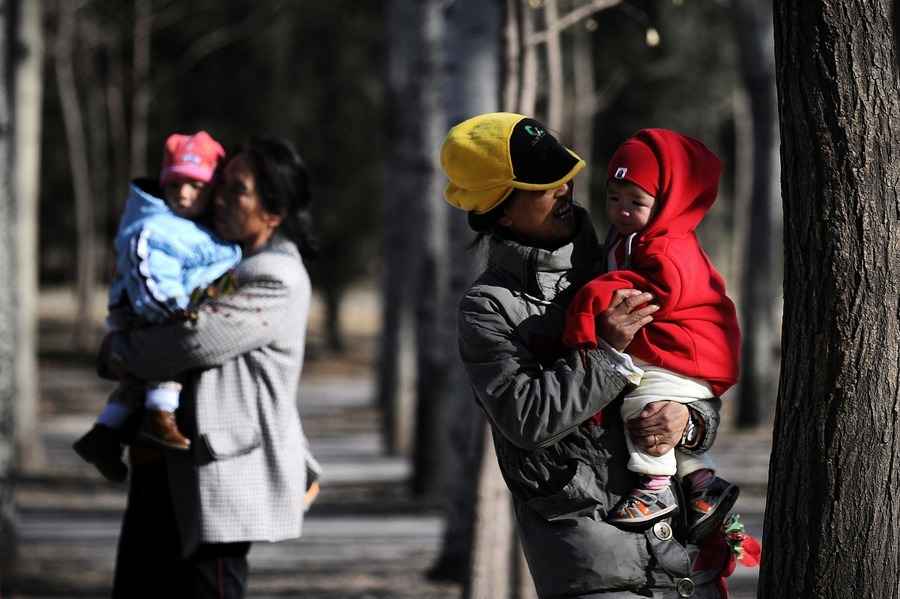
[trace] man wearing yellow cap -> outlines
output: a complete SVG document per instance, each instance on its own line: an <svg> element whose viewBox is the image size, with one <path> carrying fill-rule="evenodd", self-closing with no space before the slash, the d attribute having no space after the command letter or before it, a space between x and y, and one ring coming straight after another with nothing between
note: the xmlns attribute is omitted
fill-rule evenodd
<svg viewBox="0 0 900 599"><path fill-rule="evenodd" d="M603 253L586 212L573 203L572 181L585 163L534 119L511 113L488 113L471 118L450 130L441 150L441 165L449 180L445 193L447 202L467 212L470 227L488 240L488 267L462 298L459 308L459 350L478 401L491 425L499 464L513 497L519 534L540 598L567 597L618 599L642 597L720 597L712 582L716 572L692 572L689 551L672 535L679 527L675 517L639 533L622 530L603 521L607 511L632 487L623 427L616 404L622 393L640 382L642 372L623 351L639 328L652 320L652 296L637 290L621 290L607 313L598 318L599 348L581 350L565 349L560 342L566 307L574 291L598 273ZM683 405L660 401L627 427L634 441L647 451L702 450L712 442L718 422L718 399ZM690 444L682 438L690 420L693 435ZM591 417L601 411L607 412L601 426Z"/></svg>

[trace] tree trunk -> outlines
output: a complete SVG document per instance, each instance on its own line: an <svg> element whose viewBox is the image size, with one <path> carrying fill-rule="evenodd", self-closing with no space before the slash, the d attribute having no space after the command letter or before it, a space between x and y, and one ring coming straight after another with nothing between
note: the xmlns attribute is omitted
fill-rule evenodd
<svg viewBox="0 0 900 599"><path fill-rule="evenodd" d="M521 5L519 0L505 0L504 59L503 90L501 106L504 111L511 112L517 111L519 106L522 76L522 38L521 33L522 13L525 9Z"/></svg>
<svg viewBox="0 0 900 599"><path fill-rule="evenodd" d="M534 31L534 10L524 0L517 0L524 3L520 4L521 12L521 21L522 73L520 100L518 112L527 116L536 117L535 113L537 100L538 76L538 66L536 45L530 41Z"/></svg>
<svg viewBox="0 0 900 599"><path fill-rule="evenodd" d="M41 0L17 1L17 37L21 53L16 65L15 84L15 147L14 196L16 203L17 282L16 286L17 316L16 430L18 463L21 468L31 468L42 464L44 457L37 429L39 394L37 375L38 220L39 188L43 58L44 48Z"/></svg>
<svg viewBox="0 0 900 599"><path fill-rule="evenodd" d="M328 285L323 290L325 313L326 343L329 350L333 352L340 353L344 352L346 348L341 326L341 317L340 312L343 295L343 290L334 285Z"/></svg>
<svg viewBox="0 0 900 599"><path fill-rule="evenodd" d="M15 79L12 57L13 40L17 38L15 17L18 7L12 0L1 0L0 5L0 239L0 349L0 572L8 572L16 550L16 536L14 510L13 473L16 456L15 441L16 368L18 355L17 336L16 252L14 178L14 92L13 87Z"/></svg>
<svg viewBox="0 0 900 599"><path fill-rule="evenodd" d="M545 29L548 35L546 47L547 51L547 65L549 85L548 90L548 105L547 126L565 139L567 135L563 130L564 125L563 102L564 95L563 66L562 52L558 25L559 13L557 0L544 0L544 15Z"/></svg>
<svg viewBox="0 0 900 599"><path fill-rule="evenodd" d="M752 132L752 174L748 215L740 215L741 220L746 219L747 233L743 250L744 259L741 281L741 310L743 334L741 381L736 424L741 427L753 427L767 422L770 417L778 368L775 349L775 310L780 266L776 260L776 245L780 240L774 236L781 229L774 224L779 218L777 185L779 170L777 155L778 138L772 17L772 4L755 0L735 0L731 6L738 42L741 76L749 103Z"/></svg>
<svg viewBox="0 0 900 599"><path fill-rule="evenodd" d="M152 0L134 0L134 24L132 86L132 111L130 169L132 177L144 176L147 172L147 143L150 97L151 97L150 82L152 24Z"/></svg>
<svg viewBox="0 0 900 599"><path fill-rule="evenodd" d="M413 306L418 306L415 295L419 292L428 216L427 204L434 176L433 151L426 130L424 68L429 66L431 48L424 49L427 18L436 8L436 2L429 1L424 4L393 0L386 10L386 29L389 42L387 84L387 99L389 152L385 162L387 186L384 193L383 210L384 237L383 320L379 364L379 399L383 413L386 448L392 453L408 453L414 437L409 427L415 407L414 370L406 367L417 362L414 349Z"/></svg>
<svg viewBox="0 0 900 599"><path fill-rule="evenodd" d="M58 4L58 23L54 53L55 72L63 116L71 174L75 196L77 247L77 294L78 316L75 334L75 345L82 350L92 349L93 315L93 293L97 278L96 267L96 243L94 225L94 194L87 162L87 146L81 107L76 86L73 63L75 24L77 4L61 0Z"/></svg>
<svg viewBox="0 0 900 599"><path fill-rule="evenodd" d="M883 0L796 0L775 4L775 42L781 130L785 227L785 296L783 368L775 424L764 533L766 545L759 583L760 598L879 598L900 596L900 506L895 497L900 484L900 291L900 166L900 106L894 3Z"/></svg>
<svg viewBox="0 0 900 599"><path fill-rule="evenodd" d="M574 33L572 50L573 60L573 80L574 88L573 101L574 107L569 125L572 132L572 141L575 151L585 160L586 165L580 178L584 187L576 198L581 198L579 203L590 210L590 194L593 171L594 117L597 108L592 41L592 34L584 27L578 27Z"/></svg>
<svg viewBox="0 0 900 599"><path fill-rule="evenodd" d="M439 149L446 131L446 119L442 101L443 83L445 22L442 0L428 0L422 4L422 39L415 67L419 98L420 131L418 144L420 167L417 193L408 197L409 202L418 202L422 210L422 220L418 228L419 240L417 254L419 258L416 294L416 430L412 488L417 495L438 497L443 490L443 477L447 460L447 420L448 376L450 353L448 345L445 314L449 272L446 204L441 196L445 178L439 175Z"/></svg>
<svg viewBox="0 0 900 599"><path fill-rule="evenodd" d="M513 581L513 566L518 559L518 554L513 551L513 538L514 530L510 496L503 478L500 472L490 431L485 427L484 458L481 463L481 470L478 477L477 496L478 509L475 523L478 539L473 552L472 577L463 594L464 599L495 599L508 597Z"/></svg>
<svg viewBox="0 0 900 599"><path fill-rule="evenodd" d="M92 184L95 192L93 200L95 205L93 226L99 240L104 240L110 225L106 222L113 200L114 185L111 179L113 172L109 165L110 157L120 153L110 147L110 135L108 121L107 93L103 81L108 77L103 73L102 62L105 57L105 45L97 34L98 24L88 23L79 33L80 44L77 52L79 63L78 72L96 84L86 86L84 95L88 152L88 161L92 175ZM101 273L110 272L114 266L114 253L103 244L97 248L97 267ZM82 25L91 18L87 17L81 20Z"/></svg>
<svg viewBox="0 0 900 599"><path fill-rule="evenodd" d="M449 424L449 453L443 476L447 498L447 519L442 548L442 559L464 562L472 560L473 533L479 537L478 543L486 542L474 528L476 489L481 464L485 419L473 395L469 380L458 354L456 327L459 300L484 266L475 250L469 248L474 236L467 223L466 213L444 203L448 219L447 233L450 254L449 285L442 317L447 337L446 345L449 349L447 407L444 420ZM491 0L481 3L453 3L448 9L446 38L448 77L445 95L449 125L455 125L473 115L500 110L501 33L504 27L504 12L501 0ZM506 39L506 45L517 44L514 51L507 49L507 70L511 63L517 64L518 41L514 35ZM506 14L507 37L518 28L514 14ZM506 2L507 11L516 9L513 2ZM510 84L510 73L506 72L506 83Z"/></svg>

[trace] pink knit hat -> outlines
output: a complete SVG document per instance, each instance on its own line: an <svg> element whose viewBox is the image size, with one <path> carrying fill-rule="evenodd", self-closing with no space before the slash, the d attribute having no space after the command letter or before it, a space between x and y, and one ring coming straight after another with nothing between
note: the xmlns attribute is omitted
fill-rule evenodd
<svg viewBox="0 0 900 599"><path fill-rule="evenodd" d="M218 163L225 155L224 148L205 131L200 131L192 135L173 134L168 137L165 144L163 163L160 175L160 184L164 186L171 181L179 178L196 180L208 183L212 181Z"/></svg>

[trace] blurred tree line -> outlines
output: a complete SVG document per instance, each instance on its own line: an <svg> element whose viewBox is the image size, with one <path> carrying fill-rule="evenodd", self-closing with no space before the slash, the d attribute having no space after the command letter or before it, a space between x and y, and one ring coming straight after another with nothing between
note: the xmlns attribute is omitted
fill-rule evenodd
<svg viewBox="0 0 900 599"><path fill-rule="evenodd" d="M47 283L79 282L82 312L91 310L89 288L107 281L111 273L110 241L116 227L130 177L158 175L164 138L170 133L205 129L231 149L251 135L269 134L294 140L313 175L315 217L323 258L310 264L315 282L333 315L348 283L372 271L379 230L377 219L381 193L383 76L380 67L385 43L379 2L252 0L132 0L48 1L44 19L49 53L46 65L40 215L41 282ZM342 344L336 318L330 318L329 341L335 348Z"/></svg>
<svg viewBox="0 0 900 599"><path fill-rule="evenodd" d="M719 200L699 230L705 247L727 279L744 317L746 342L741 424L756 425L767 418L775 379L779 267L772 250L778 230L770 9L750 0L532 0L373 2L294 0L87 0L47 1L43 18L46 41L40 170L40 280L44 283L76 283L81 311L78 345L90 350L93 291L111 275L111 242L130 177L157 174L163 141L170 132L206 129L231 148L253 134L272 134L293 139L309 164L316 198L314 216L322 247L321 257L310 264L315 287L324 299L329 349L340 351L344 344L339 318L342 295L352 283L375 278L381 281L384 325L379 358L379 395L384 409L387 447L426 459L418 468L417 489L434 489L444 460L432 457L448 444L437 423L467 386L454 352L455 302L477 273L477 256L464 248L471 239L462 214L443 205L436 151L447 128L475 113L502 109L536 115L587 158L589 167L577 182L576 198L591 210L599 232L604 232L605 163L621 140L642 127L672 127L707 142L726 162Z"/></svg>
<svg viewBox="0 0 900 599"><path fill-rule="evenodd" d="M455 354L455 302L477 273L480 256L466 248L471 238L462 213L443 204L436 151L451 125L482 111L509 110L537 116L588 160L589 169L577 180L576 199L589 208L602 236L606 160L624 138L642 127L670 127L704 140L726 163L719 201L698 231L742 312L746 339L741 422L750 426L767 420L777 374L777 328L780 303L779 227L771 5L750 0L330 0L52 0L16 2L12 6L44 7L32 42L15 42L32 50L43 43L43 67L31 79L44 92L29 96L40 126L40 157L35 161L16 149L17 171L30 162L39 182L38 278L42 284L76 284L81 313L78 345L92 351L93 291L111 276L111 242L130 177L158 174L162 144L168 133L206 129L231 149L250 135L269 134L294 140L313 175L314 216L322 247L321 258L310 263L314 285L326 302L328 343L333 351L343 348L338 309L346 288L362 280L380 280L384 321L379 356L379 398L384 409L387 448L415 456L414 488L421 493L437 494L453 469L446 422L456 419L476 439L481 421ZM16 13L7 23L12 41L26 32ZM16 124L30 101L19 100ZM31 250L18 257L22 273Z"/></svg>

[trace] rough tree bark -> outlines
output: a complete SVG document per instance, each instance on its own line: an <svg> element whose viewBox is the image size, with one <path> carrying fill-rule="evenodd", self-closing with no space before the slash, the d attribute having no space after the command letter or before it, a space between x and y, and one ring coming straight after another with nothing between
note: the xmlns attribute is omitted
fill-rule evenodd
<svg viewBox="0 0 900 599"><path fill-rule="evenodd" d="M18 464L22 468L36 467L42 463L44 458L37 431L37 418L39 398L36 358L37 350L38 230L39 174L43 82L42 78L44 49L41 0L16 2L17 35L19 50L15 78L15 184L17 249L16 268L17 325L16 426Z"/></svg>
<svg viewBox="0 0 900 599"><path fill-rule="evenodd" d="M15 462L15 421L17 334L17 304L15 291L16 267L15 205L13 176L14 152L14 82L15 78L12 51L16 37L16 3L12 0L0 0L0 240L0 339L0 573L8 570L15 555L16 543L13 491L13 473Z"/></svg>
<svg viewBox="0 0 900 599"><path fill-rule="evenodd" d="M777 154L778 140L774 53L771 3L754 0L735 0L732 4L732 13L738 44L738 53L741 77L748 101L751 126L752 151L749 214L740 216L748 230L744 240L741 286L741 308L743 339L741 378L737 417L737 425L741 427L759 426L770 419L778 369L775 347L775 310L777 306L779 263L776 259L776 245L780 228L776 222L780 218L778 184L779 163Z"/></svg>
<svg viewBox="0 0 900 599"><path fill-rule="evenodd" d="M785 303L781 384L778 399L764 533L766 544L759 585L761 598L894 598L900 596L900 502L896 501L900 480L900 269L900 135L900 76L894 2L883 0L795 0L775 3L775 42L782 148L781 154L785 223Z"/></svg>

